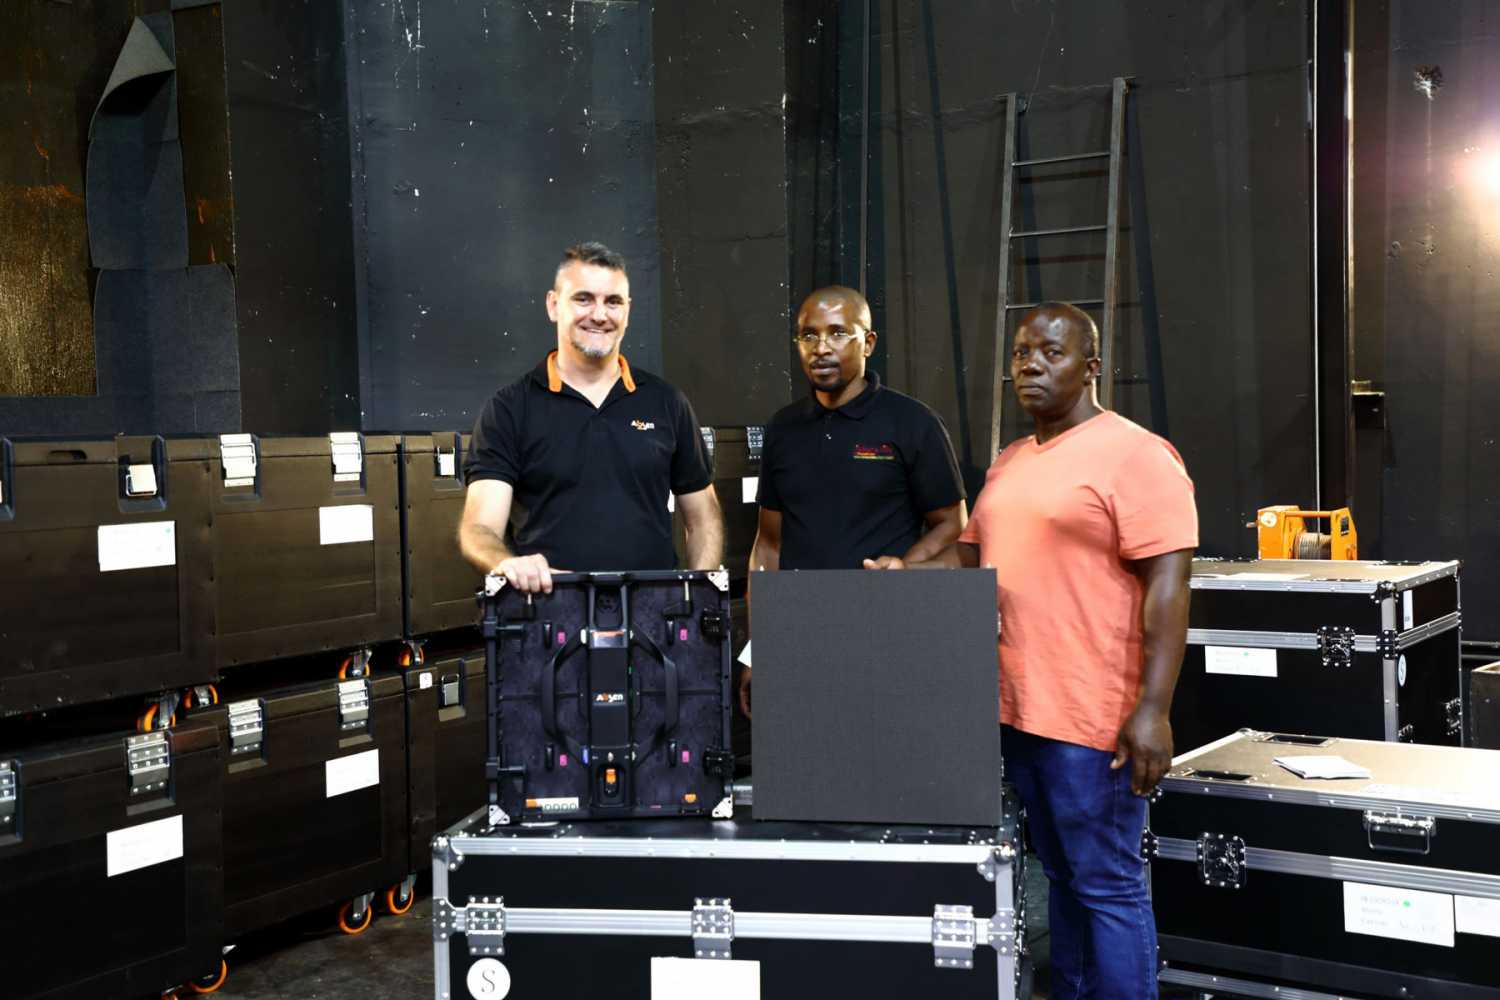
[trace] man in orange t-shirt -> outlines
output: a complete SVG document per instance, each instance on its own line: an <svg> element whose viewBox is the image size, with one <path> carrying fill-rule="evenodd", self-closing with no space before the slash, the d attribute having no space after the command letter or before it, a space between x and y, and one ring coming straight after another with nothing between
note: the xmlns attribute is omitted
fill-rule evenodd
<svg viewBox="0 0 1500 1000"><path fill-rule="evenodd" d="M1007 773L1026 807L1032 842L1048 877L1054 999L1156 997L1156 930L1140 848L1148 796L1170 765L1172 744L1168 714L1185 644L1192 551L1197 546L1197 518L1191 481L1177 452L1163 439L1098 405L1093 387L1100 373L1097 328L1088 316L1073 306L1046 302L1023 316L1014 339L1009 369L1021 405L1035 421L1036 433L1005 448L990 468L967 528L944 555L919 567L991 565L997 570L1002 740ZM866 560L868 568L904 569L902 559Z"/></svg>

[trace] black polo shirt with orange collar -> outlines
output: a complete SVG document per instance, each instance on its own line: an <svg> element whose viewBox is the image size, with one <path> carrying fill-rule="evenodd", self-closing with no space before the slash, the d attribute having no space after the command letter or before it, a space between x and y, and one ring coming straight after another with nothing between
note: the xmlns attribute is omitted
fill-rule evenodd
<svg viewBox="0 0 1500 1000"><path fill-rule="evenodd" d="M866 372L867 386L857 397L836 409L826 409L813 394L776 412L765 430L758 498L761 507L782 514L780 569L859 569L864 559L886 555L903 556L923 533L926 513L951 506L966 496L948 432L937 414L918 400L883 386L875 372Z"/></svg>
<svg viewBox="0 0 1500 1000"><path fill-rule="evenodd" d="M464 465L465 483L488 479L510 483L515 490L508 543L517 554L542 553L552 566L576 572L673 568L676 561L667 495L701 491L711 483L709 461L696 418L684 394L656 376L631 367L622 355L619 360L621 376L599 407L561 380L554 351L529 374L497 391L477 419Z"/></svg>

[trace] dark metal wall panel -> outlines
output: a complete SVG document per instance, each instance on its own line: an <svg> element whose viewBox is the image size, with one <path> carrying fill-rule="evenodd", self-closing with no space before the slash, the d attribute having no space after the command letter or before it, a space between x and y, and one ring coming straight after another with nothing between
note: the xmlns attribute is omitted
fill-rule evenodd
<svg viewBox="0 0 1500 1000"><path fill-rule="evenodd" d="M1109 84L1115 75L1133 76L1128 135L1130 171L1122 246L1118 411L1172 438L1197 483L1204 553L1248 556L1255 540L1243 527L1263 502L1312 502L1314 483L1307 123L1307 12L1304 4L1254 5L1192 2L977 5L934 0L894 0L872 4L876 70L872 72L870 288L883 319L888 382L932 404L948 422L971 490L977 490L986 466L995 346L1004 93L1025 97L1016 155L1046 156L1108 148ZM1071 238L1013 245L1012 301L1099 293L1103 280L1103 239ZM1023 174L1013 215L1016 228L1101 223L1106 208L1103 169L1088 165ZM1012 404L1006 412L1007 440L1028 431ZM842 76L859 71L858 45L840 55Z"/></svg>
<svg viewBox="0 0 1500 1000"><path fill-rule="evenodd" d="M353 118L361 302L360 365L365 428L465 430L496 387L515 379L555 346L555 329L547 318L544 299L564 247L583 240L601 240L628 257L633 308L623 351L642 368L661 372L650 4L631 2L555 4L536 0L436 5L403 0L344 0L351 43L349 97Z"/></svg>
<svg viewBox="0 0 1500 1000"><path fill-rule="evenodd" d="M714 4L656 3L652 20L656 79L656 151L663 318L662 335L667 377L688 392L700 420L706 425L762 423L789 398L794 371L791 366L787 284L788 226L783 19L777 5L741 0Z"/></svg>
<svg viewBox="0 0 1500 1000"><path fill-rule="evenodd" d="M244 427L259 433L322 433L359 428L358 358L354 330L355 307L343 27L338 4L306 1L288 4L275 0L240 0L222 5L228 96Z"/></svg>
<svg viewBox="0 0 1500 1000"><path fill-rule="evenodd" d="M1366 51L1366 60L1384 59L1384 66L1355 70L1372 84L1358 99L1355 123L1356 191L1355 222L1358 245L1367 254L1356 289L1356 374L1384 392L1385 428L1376 429L1375 453L1383 459L1376 558L1464 558L1465 638L1500 639L1500 487L1500 338L1493 319L1500 309L1500 245L1494 240L1493 221L1500 210L1500 152L1494 96L1500 86L1500 10L1476 0L1393 1L1356 12L1378 40L1384 16L1389 49Z"/></svg>

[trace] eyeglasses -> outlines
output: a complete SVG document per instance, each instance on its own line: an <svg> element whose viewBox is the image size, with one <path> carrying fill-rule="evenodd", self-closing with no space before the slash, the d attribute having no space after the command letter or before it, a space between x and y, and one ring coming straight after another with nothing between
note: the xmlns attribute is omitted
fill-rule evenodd
<svg viewBox="0 0 1500 1000"><path fill-rule="evenodd" d="M819 333L811 331L802 331L794 335L793 340L799 347L810 350L815 348L825 339L829 346L835 350L840 350L858 337L858 333L837 328L832 330Z"/></svg>

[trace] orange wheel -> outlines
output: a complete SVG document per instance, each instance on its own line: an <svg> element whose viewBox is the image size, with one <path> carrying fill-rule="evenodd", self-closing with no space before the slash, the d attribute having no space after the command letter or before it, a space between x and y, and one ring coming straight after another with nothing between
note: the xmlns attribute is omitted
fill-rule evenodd
<svg viewBox="0 0 1500 1000"><path fill-rule="evenodd" d="M408 892L403 903L400 895L404 882L388 889L385 896L388 911L394 915L403 915L411 910L415 901L415 893L414 889Z"/></svg>
<svg viewBox="0 0 1500 1000"><path fill-rule="evenodd" d="M343 659L338 672L338 679L342 681L347 679L347 672L353 661L352 655Z"/></svg>
<svg viewBox="0 0 1500 1000"><path fill-rule="evenodd" d="M137 728L139 732L147 733L152 731L152 728L158 709L157 705L150 705L138 719Z"/></svg>
<svg viewBox="0 0 1500 1000"><path fill-rule="evenodd" d="M215 705L219 704L220 698L216 686L211 684L207 686L210 696L210 704Z"/></svg>
<svg viewBox="0 0 1500 1000"><path fill-rule="evenodd" d="M373 907L366 907L363 920L359 925L352 925L347 921L352 912L353 900L341 906L338 917L338 926L343 933L350 935L357 935L363 933L371 924L373 917Z"/></svg>
<svg viewBox="0 0 1500 1000"><path fill-rule="evenodd" d="M189 989L196 994L208 994L216 992L222 987L227 978L227 961L221 959L221 964L218 972L201 978L189 984Z"/></svg>

